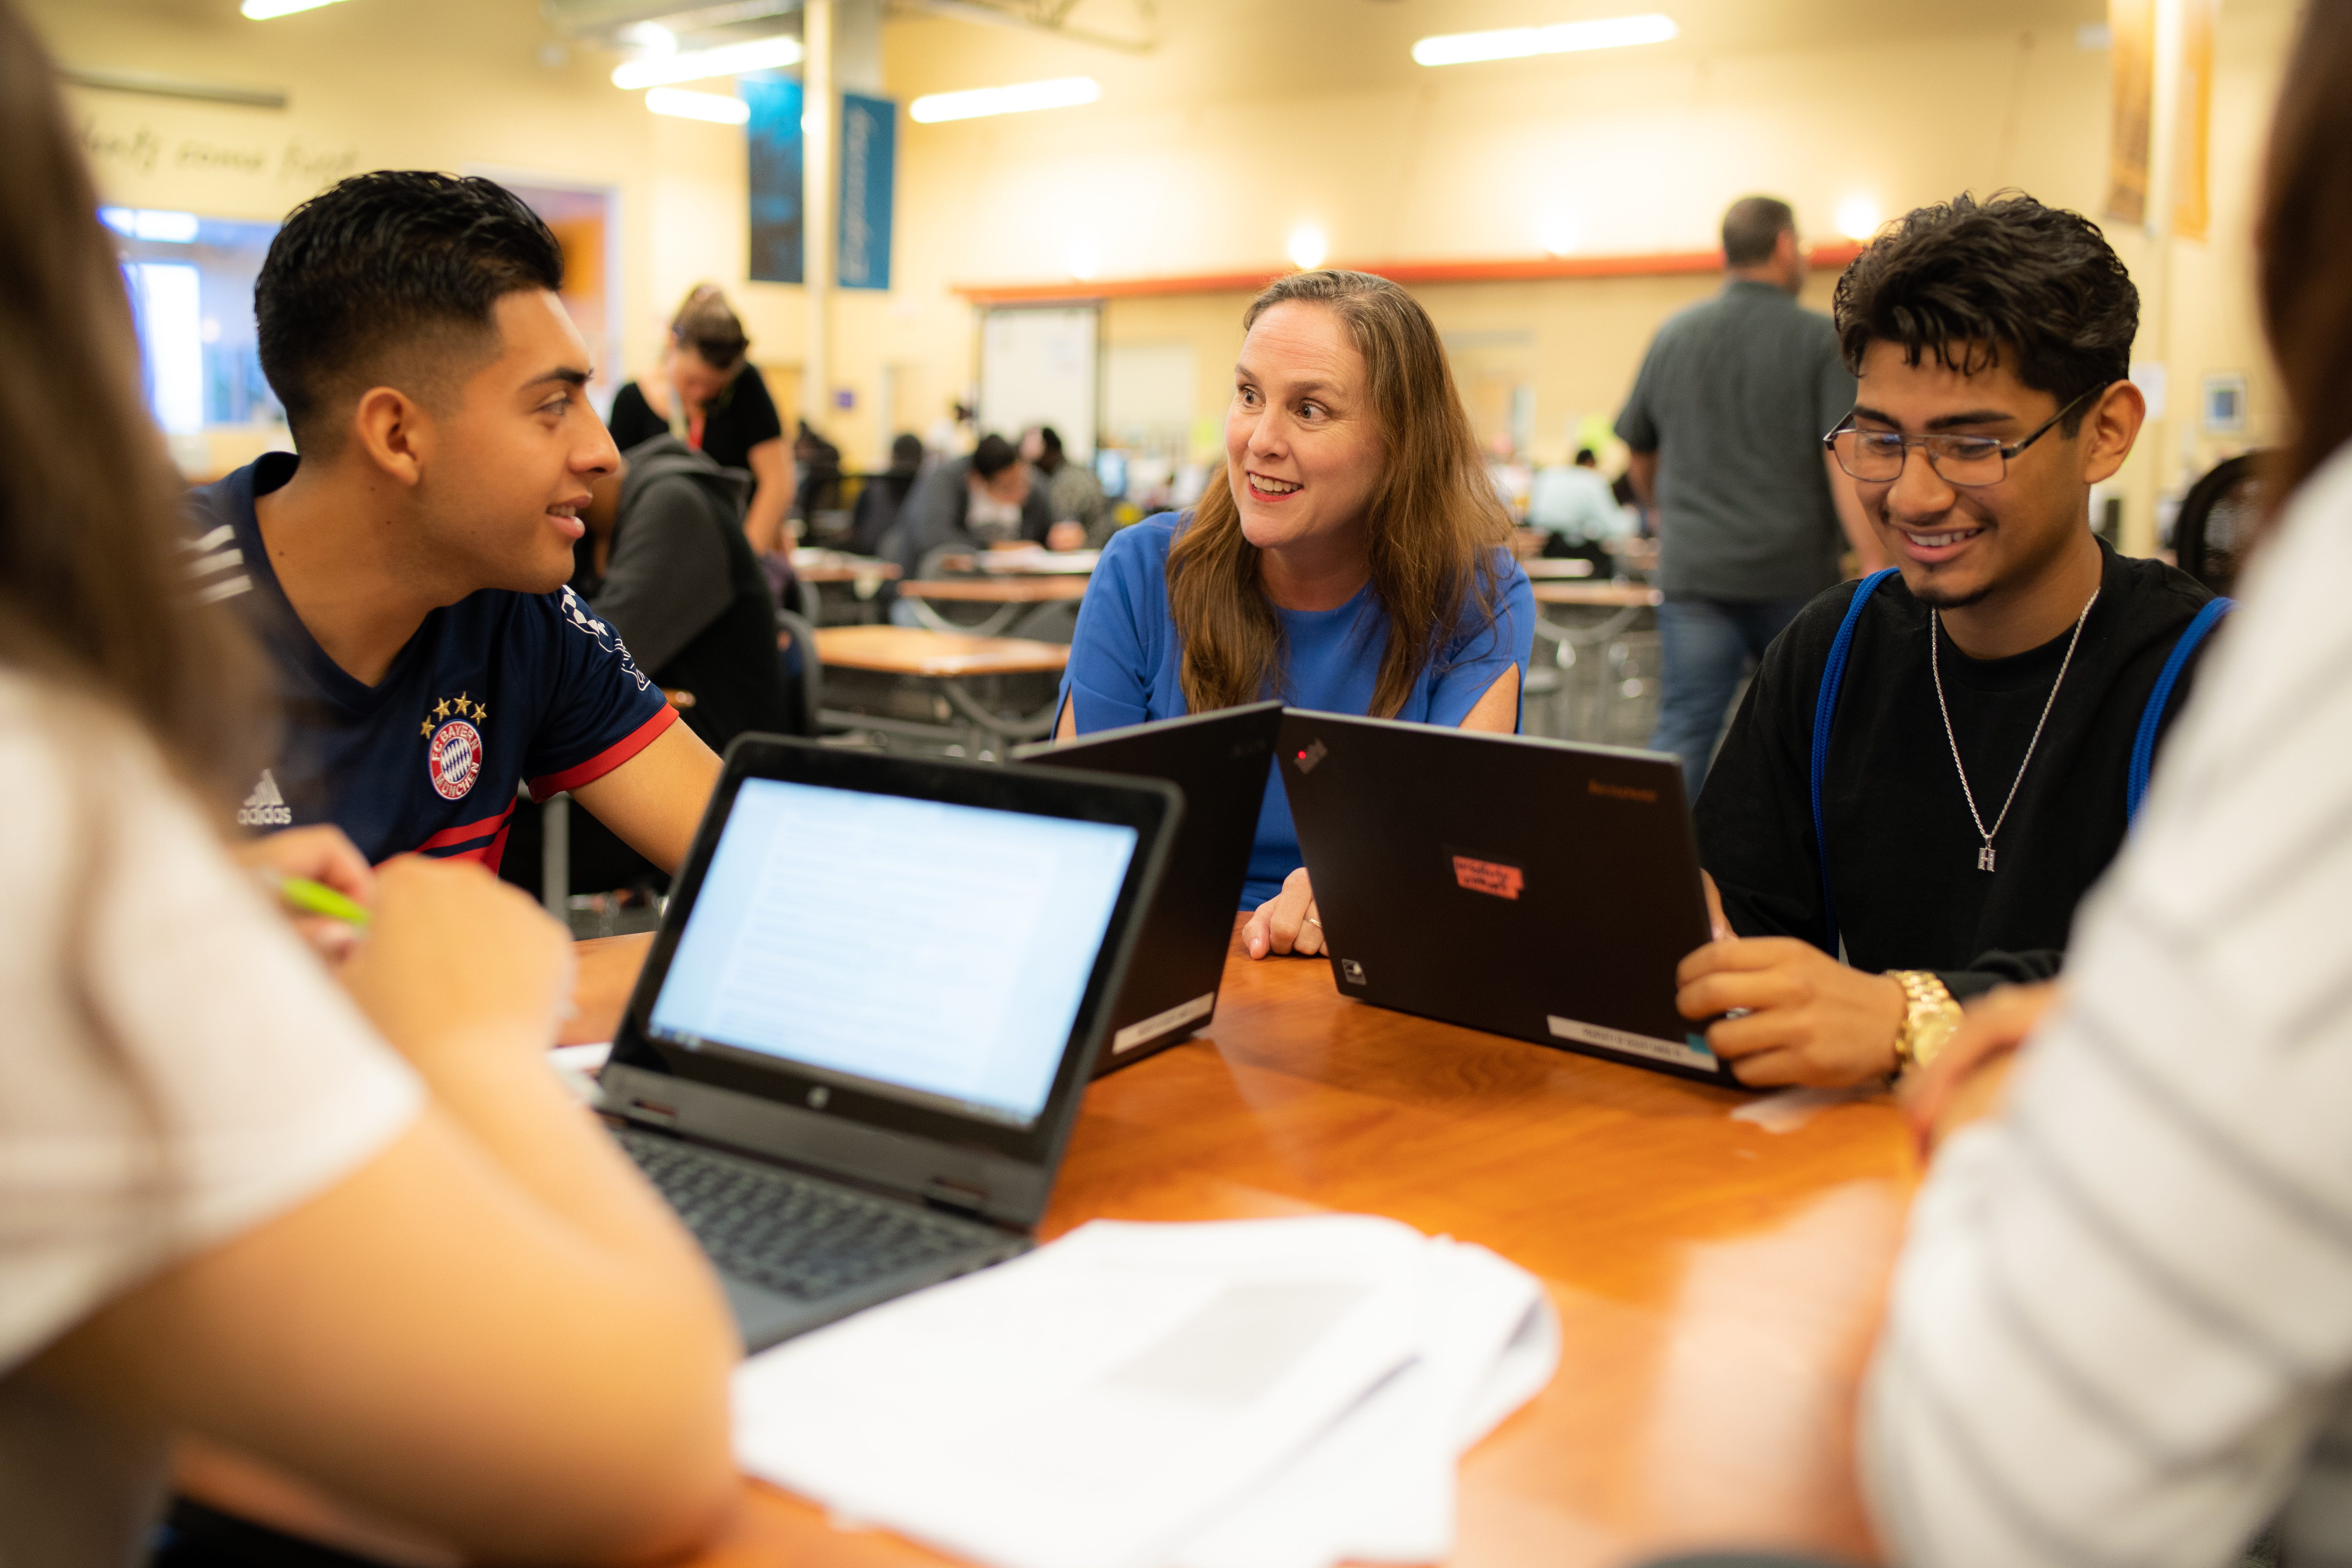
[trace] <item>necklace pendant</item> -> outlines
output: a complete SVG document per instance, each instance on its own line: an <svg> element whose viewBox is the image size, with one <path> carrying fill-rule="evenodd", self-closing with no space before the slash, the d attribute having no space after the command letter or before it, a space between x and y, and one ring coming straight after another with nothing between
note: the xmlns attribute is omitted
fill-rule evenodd
<svg viewBox="0 0 2352 1568"><path fill-rule="evenodd" d="M1977 868L1983 872L1991 873L1996 870L1996 854L1994 849L1990 844L1980 847L1978 855Z"/></svg>

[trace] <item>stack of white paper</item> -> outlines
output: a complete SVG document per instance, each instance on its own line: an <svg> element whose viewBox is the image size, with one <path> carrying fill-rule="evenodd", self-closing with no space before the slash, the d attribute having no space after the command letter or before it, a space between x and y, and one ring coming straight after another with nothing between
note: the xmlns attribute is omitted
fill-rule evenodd
<svg viewBox="0 0 2352 1568"><path fill-rule="evenodd" d="M1097 1222L1020 1259L880 1307L747 1361L735 1380L736 1450L744 1468L835 1510L1001 1568L1318 1568L1343 1559L1418 1563L1446 1556L1454 1536L1454 1469L1460 1452L1548 1383L1558 1358L1558 1327L1535 1278L1490 1253L1368 1215L1175 1225Z"/></svg>

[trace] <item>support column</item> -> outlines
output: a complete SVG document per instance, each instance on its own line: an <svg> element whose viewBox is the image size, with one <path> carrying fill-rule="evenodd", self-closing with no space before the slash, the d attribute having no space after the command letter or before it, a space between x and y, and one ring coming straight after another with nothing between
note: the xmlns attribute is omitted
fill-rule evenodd
<svg viewBox="0 0 2352 1568"><path fill-rule="evenodd" d="M837 110L834 67L834 0L806 0L803 8L803 180L804 288L808 312L803 365L803 405L809 426L822 433L831 425L829 306L834 264Z"/></svg>

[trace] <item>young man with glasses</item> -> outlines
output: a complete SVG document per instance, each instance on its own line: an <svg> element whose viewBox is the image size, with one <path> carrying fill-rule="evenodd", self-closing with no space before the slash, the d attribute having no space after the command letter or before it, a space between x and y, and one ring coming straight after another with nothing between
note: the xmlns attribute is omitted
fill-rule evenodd
<svg viewBox="0 0 2352 1568"><path fill-rule="evenodd" d="M2136 746L2146 752L2179 703L2205 628L2208 591L2168 565L2119 555L2091 531L2090 489L2120 469L2145 419L2145 398L2126 377L2139 301L2126 271L2092 223L2014 195L1920 208L1881 235L1839 280L1834 315L1845 361L1860 380L1855 408L1826 439L1895 568L1816 597L1767 652L1695 808L1718 936L1681 965L1681 1011L1711 1025L1707 1040L1751 1086L1857 1084L1927 1059L1958 1019L1957 1004L2002 983L2044 980L2058 972L2075 906L2119 848L2127 826Z"/></svg>

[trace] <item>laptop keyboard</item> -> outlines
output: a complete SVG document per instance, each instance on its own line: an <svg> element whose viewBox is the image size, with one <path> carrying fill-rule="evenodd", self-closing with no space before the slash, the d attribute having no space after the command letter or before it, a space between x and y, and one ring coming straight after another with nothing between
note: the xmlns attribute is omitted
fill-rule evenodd
<svg viewBox="0 0 2352 1568"><path fill-rule="evenodd" d="M988 1240L970 1226L761 1163L719 1154L677 1141L622 1127L614 1135L674 1208L719 1269L798 1300L817 1300L951 1254L981 1249Z"/></svg>

